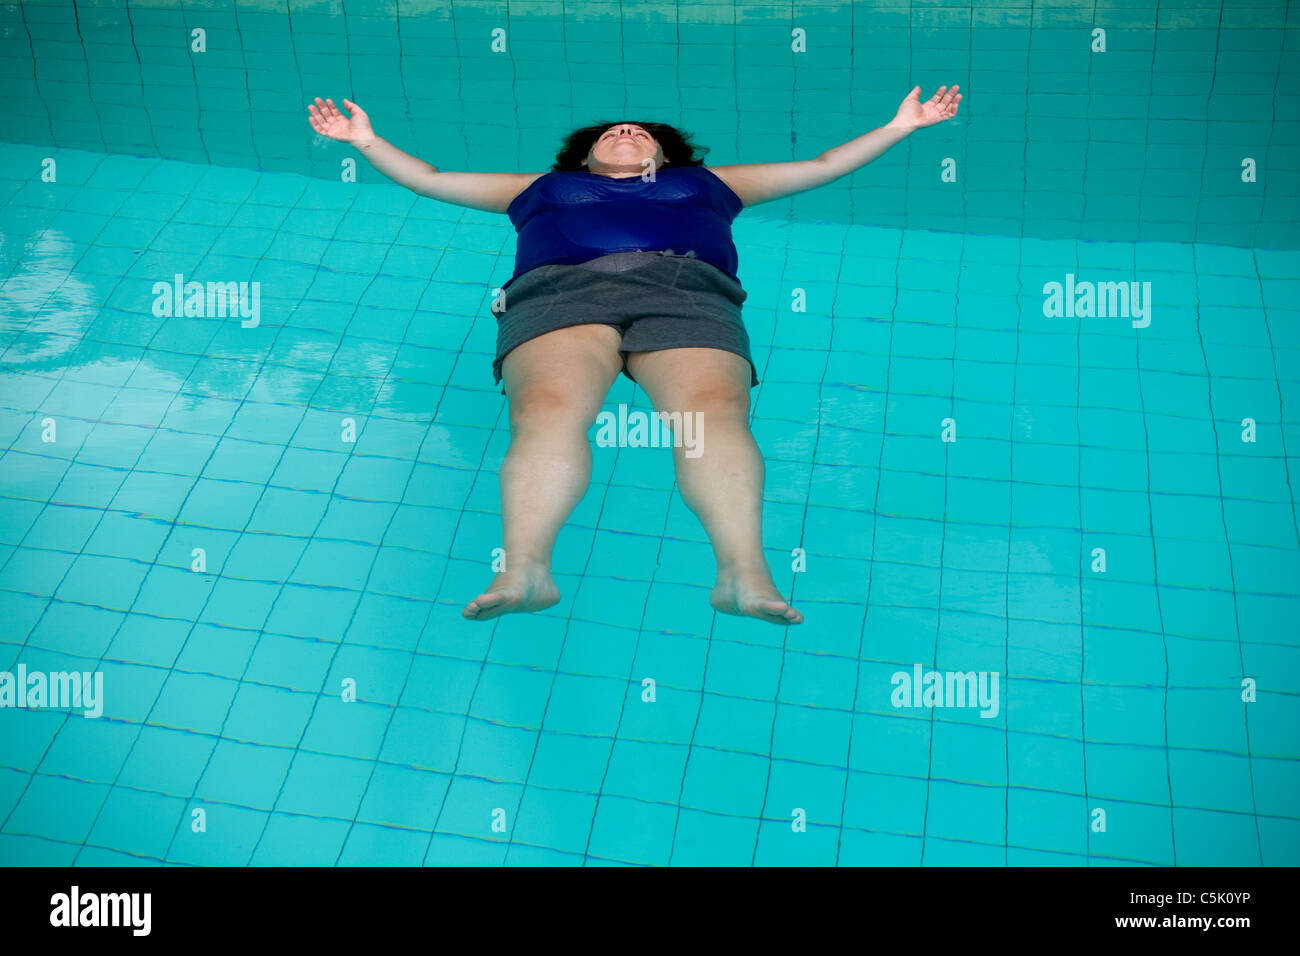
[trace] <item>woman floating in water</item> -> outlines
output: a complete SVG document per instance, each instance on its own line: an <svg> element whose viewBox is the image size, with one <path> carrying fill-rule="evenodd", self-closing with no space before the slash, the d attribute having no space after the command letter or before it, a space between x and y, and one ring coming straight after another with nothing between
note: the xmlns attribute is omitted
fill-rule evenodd
<svg viewBox="0 0 1300 956"><path fill-rule="evenodd" d="M677 479L684 501L699 518L714 548L718 575L709 601L717 611L795 625L804 619L777 591L762 551L761 516L764 464L748 425L749 391L758 381L740 311L746 295L739 282L730 224L742 209L828 184L872 161L913 131L956 116L961 94L943 86L924 104L917 86L889 123L807 161L704 167L694 145L674 127L653 123L601 123L571 133L548 174L443 172L374 135L367 113L345 98L346 117L330 99L309 104L309 123L318 134L356 146L379 171L422 196L509 216L518 231L516 267L498 305L498 344L493 370L509 401L511 442L500 471L506 568L462 613L479 622L507 613L541 610L559 602L549 563L559 531L587 489L593 463L587 433L620 371L640 384L661 416L703 424L695 449L673 443Z"/></svg>

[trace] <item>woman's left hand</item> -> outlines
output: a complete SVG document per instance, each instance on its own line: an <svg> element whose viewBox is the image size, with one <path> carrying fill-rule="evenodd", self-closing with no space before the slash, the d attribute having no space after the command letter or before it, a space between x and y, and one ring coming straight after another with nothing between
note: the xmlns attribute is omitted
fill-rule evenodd
<svg viewBox="0 0 1300 956"><path fill-rule="evenodd" d="M921 128L930 126L956 116L962 96L957 85L951 87L941 86L930 100L924 103L920 102L921 87L918 85L909 93L900 106L891 125L912 128Z"/></svg>

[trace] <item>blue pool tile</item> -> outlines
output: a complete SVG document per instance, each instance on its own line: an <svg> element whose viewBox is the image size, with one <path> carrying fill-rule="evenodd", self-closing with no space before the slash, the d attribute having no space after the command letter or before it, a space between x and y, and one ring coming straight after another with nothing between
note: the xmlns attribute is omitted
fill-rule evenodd
<svg viewBox="0 0 1300 956"><path fill-rule="evenodd" d="M902 834L919 834L924 832L927 803L927 782L923 779L886 774L860 773L849 771L844 798L843 821L845 827Z"/></svg>
<svg viewBox="0 0 1300 956"><path fill-rule="evenodd" d="M1006 847L951 840L927 836L925 840L923 865L943 867L963 866L970 867L987 867L1004 865L1006 860Z"/></svg>
<svg viewBox="0 0 1300 956"><path fill-rule="evenodd" d="M287 447L269 481L272 486L304 492L331 492L348 458L340 452L297 447Z"/></svg>
<svg viewBox="0 0 1300 956"><path fill-rule="evenodd" d="M61 495L59 500L69 504L81 504L103 507L98 495L94 500L85 500L83 496L93 488L102 488L104 479L113 474L106 469L78 468L58 459L11 450L0 461L0 472L4 477L7 494L14 497L31 498L42 502L49 501L57 488L70 480L83 479L75 483L77 487L85 487L82 500L76 500L68 494Z"/></svg>
<svg viewBox="0 0 1300 956"><path fill-rule="evenodd" d="M585 856L577 853L566 853L555 850L512 843L508 848L503 865L523 867L579 867L585 864Z"/></svg>
<svg viewBox="0 0 1300 956"><path fill-rule="evenodd" d="M810 825L801 832L794 831L788 822L766 820L761 824L754 862L756 866L807 866L826 867L835 865L839 832L837 827Z"/></svg>
<svg viewBox="0 0 1300 956"><path fill-rule="evenodd" d="M761 811L769 768L767 760L753 755L729 753L697 747L693 747L687 764L681 799L682 805L719 814L743 815L757 818Z"/></svg>
<svg viewBox="0 0 1300 956"><path fill-rule="evenodd" d="M619 725L619 718L627 685L622 681L604 678L560 674L556 677L544 723L545 729L558 733L612 736Z"/></svg>
<svg viewBox="0 0 1300 956"><path fill-rule="evenodd" d="M55 594L59 599L123 610L128 608L149 571L149 566L139 562L88 555L82 555L75 560Z"/></svg>
<svg viewBox="0 0 1300 956"><path fill-rule="evenodd" d="M103 514L96 509L67 506L48 505L39 515L28 531L23 543L30 547L77 552L81 550L90 537Z"/></svg>
<svg viewBox="0 0 1300 956"><path fill-rule="evenodd" d="M158 867L163 865L160 860L97 847L85 846L80 849L72 865L79 867Z"/></svg>
<svg viewBox="0 0 1300 956"><path fill-rule="evenodd" d="M841 837L839 860L839 866L917 866L921 864L923 837L915 836L906 836L889 833L870 832L856 829L845 829Z"/></svg>
<svg viewBox="0 0 1300 956"><path fill-rule="evenodd" d="M342 541L329 541L317 539L310 542L293 573L290 580L296 583L326 587L358 589L363 586L377 549Z"/></svg>
<svg viewBox="0 0 1300 956"><path fill-rule="evenodd" d="M138 727L98 719L74 717L64 724L38 768L41 773L62 776L97 783L113 783L137 739Z"/></svg>
<svg viewBox="0 0 1300 956"><path fill-rule="evenodd" d="M31 548L18 548L10 557L3 570L0 570L0 588L52 596L78 557L72 554L66 554L61 551L44 551ZM94 591L94 587L83 576L82 584Z"/></svg>
<svg viewBox="0 0 1300 956"><path fill-rule="evenodd" d="M1231 813L1179 808L1174 811L1173 827L1177 840L1177 857L1179 866L1259 866L1267 864L1267 855L1263 849L1262 834L1257 833L1255 818L1253 812Z"/></svg>
<svg viewBox="0 0 1300 956"><path fill-rule="evenodd" d="M160 667L115 663L107 661L98 664L97 671L102 673L104 685L103 719L143 723L151 711L168 676L168 672Z"/></svg>
<svg viewBox="0 0 1300 956"><path fill-rule="evenodd" d="M143 451L136 466L147 470L177 475L198 476L210 458L217 444L217 440L208 435L190 434L179 431L165 430L157 433Z"/></svg>
<svg viewBox="0 0 1300 956"><path fill-rule="evenodd" d="M1264 865L1277 865L1285 861L1295 859L1300 847L1300 826L1293 819L1259 817L1260 841Z"/></svg>
<svg viewBox="0 0 1300 956"><path fill-rule="evenodd" d="M196 619L207 600L215 581L210 574L199 573L192 570L154 565L148 572L131 607L135 611L156 616L192 620Z"/></svg>
<svg viewBox="0 0 1300 956"><path fill-rule="evenodd" d="M167 861L200 866L244 866L248 864L267 821L269 813L223 804L202 804L192 800L187 806L180 825L168 852ZM204 830L195 830L194 810L203 810Z"/></svg>
<svg viewBox="0 0 1300 956"><path fill-rule="evenodd" d="M450 540L460 515L457 511L447 507L433 507L402 504L397 507L385 532L383 543L389 546L431 551L438 551Z"/></svg>
<svg viewBox="0 0 1300 956"><path fill-rule="evenodd" d="M663 866L669 864L678 812L676 806L660 803L651 803L615 796L603 796L598 803L592 823L588 853L593 857L628 863Z"/></svg>
<svg viewBox="0 0 1300 956"><path fill-rule="evenodd" d="M221 625L221 630L228 632L236 628L256 630L263 626L280 591L277 585L264 582L248 581L224 577L216 582L200 617L200 622Z"/></svg>
<svg viewBox="0 0 1300 956"><path fill-rule="evenodd" d="M327 496L316 491L294 490L267 486L248 522L247 530L261 534L309 537L314 533L326 511L329 501Z"/></svg>
<svg viewBox="0 0 1300 956"><path fill-rule="evenodd" d="M1143 805L1103 801L1099 805L1106 811L1106 831L1090 835L1090 855L1093 860L1108 859L1117 862L1149 863L1161 865L1172 865L1174 852L1172 818L1169 808Z"/></svg>
<svg viewBox="0 0 1300 956"><path fill-rule="evenodd" d="M36 501L25 501L7 497L0 497L0 539L12 545L22 541L27 533L44 509L43 503Z"/></svg>
<svg viewBox="0 0 1300 956"><path fill-rule="evenodd" d="M648 587L647 582L593 576L589 574L583 580L574 598L573 615L581 619L620 627L635 627L639 625Z"/></svg>
<svg viewBox="0 0 1300 956"><path fill-rule="evenodd" d="M167 536L168 526L160 521L114 511L108 511L103 513L98 525L85 544L85 549L89 554L104 555L117 555L139 561L148 562L155 560Z"/></svg>
<svg viewBox="0 0 1300 956"><path fill-rule="evenodd" d="M505 844L514 824L523 786L510 783L500 783L456 775L452 780L438 817L437 831L441 833L454 834L497 843ZM504 831L495 830L493 824L500 820L504 826Z"/></svg>
<svg viewBox="0 0 1300 956"><path fill-rule="evenodd" d="M986 723L972 724L953 722L945 714L944 718L936 718L931 731L931 775L945 780L997 785L1006 785L1006 736L1002 730Z"/></svg>
<svg viewBox="0 0 1300 956"><path fill-rule="evenodd" d="M469 711L469 716L513 726L536 728L540 726L554 676L543 671L516 667L504 667L488 663L482 670Z"/></svg>
<svg viewBox="0 0 1300 956"><path fill-rule="evenodd" d="M323 641L340 642L359 600L359 592L352 590L285 584L277 597L265 627L267 631L304 638L315 638Z"/></svg>
<svg viewBox="0 0 1300 956"><path fill-rule="evenodd" d="M1013 787L1007 791L1007 843L1018 847L1081 854L1087 851L1089 818L1087 801L1081 796L1042 790L1029 790Z"/></svg>
<svg viewBox="0 0 1300 956"><path fill-rule="evenodd" d="M576 853L585 851L597 800L594 794L545 789L533 786L525 789L518 812L518 817L512 833L512 840Z"/></svg>
<svg viewBox="0 0 1300 956"><path fill-rule="evenodd" d="M603 793L636 798L643 801L674 803L678 798L689 749L681 744L619 739L614 746L602 789Z"/></svg>
<svg viewBox="0 0 1300 956"><path fill-rule="evenodd" d="M418 642L421 629L429 615L429 607L422 602L372 593L363 593L344 636L344 643L392 649L413 650Z"/></svg>
<svg viewBox="0 0 1300 956"><path fill-rule="evenodd" d="M7 768L0 768L0 811L7 817L27 787L30 777L29 773Z"/></svg>
<svg viewBox="0 0 1300 956"><path fill-rule="evenodd" d="M1011 729L1065 736L1078 736L1085 721L1090 739L1107 740L1113 735L1121 741L1148 743L1163 742L1163 728L1160 722L1161 694L1144 687L1113 687L1070 684L1010 677L1000 681L1000 694L1005 703L1006 725Z"/></svg>
<svg viewBox="0 0 1300 956"><path fill-rule="evenodd" d="M1087 865L1088 857L1077 854L1067 854L1008 846L1006 850L1006 865L1013 867L1074 867Z"/></svg>
<svg viewBox="0 0 1300 956"><path fill-rule="evenodd" d="M195 798L207 802L229 803L256 809L270 810L275 803L293 755L292 750L221 740L216 745L194 793Z"/></svg>
<svg viewBox="0 0 1300 956"><path fill-rule="evenodd" d="M614 742L609 739L543 732L539 738L528 778L529 784L553 789L564 788L589 792L610 792L602 788L602 781L607 779Z"/></svg>
<svg viewBox="0 0 1300 956"><path fill-rule="evenodd" d="M392 717L378 759L422 769L451 773L454 769L466 721L464 716L429 712L409 707L397 707Z"/></svg>
<svg viewBox="0 0 1300 956"><path fill-rule="evenodd" d="M1158 748L1096 743L1086 744L1086 785L1089 798L1132 799L1157 804L1169 804L1169 769L1166 754Z"/></svg>
<svg viewBox="0 0 1300 956"><path fill-rule="evenodd" d="M1209 810L1234 812L1253 816L1255 809L1254 789L1249 757L1198 750L1170 749L1169 754L1169 768L1170 788L1176 806ZM1176 833L1182 831L1175 826Z"/></svg>
<svg viewBox="0 0 1300 956"><path fill-rule="evenodd" d="M1295 738L1295 729L1300 719L1300 708L1295 700L1287 695L1270 693L1261 696L1252 706L1252 751L1272 757L1290 756Z"/></svg>
<svg viewBox="0 0 1300 956"><path fill-rule="evenodd" d="M47 839L22 835L7 834L0 834L0 863L11 865L61 867L72 866L80 849L78 844L53 842Z"/></svg>
<svg viewBox="0 0 1300 956"><path fill-rule="evenodd" d="M51 604L29 635L27 645L94 660L102 656L119 630L125 616L119 612L55 601Z"/></svg>
<svg viewBox="0 0 1300 956"><path fill-rule="evenodd" d="M747 866L753 863L759 823L756 819L720 815L691 809L683 806L680 812L672 844L671 866Z"/></svg>
<svg viewBox="0 0 1300 956"><path fill-rule="evenodd" d="M379 763L375 766L356 816L358 821L426 830L432 830L450 782L448 775Z"/></svg>
<svg viewBox="0 0 1300 956"><path fill-rule="evenodd" d="M1083 792L1084 776L1084 747L1080 740L1030 732L1008 734L1006 743L1010 785L1077 793Z"/></svg>
<svg viewBox="0 0 1300 956"><path fill-rule="evenodd" d="M257 643L244 678L259 683L301 691L315 693L320 691L335 649L332 645L316 640L271 634L264 634Z"/></svg>
<svg viewBox="0 0 1300 956"><path fill-rule="evenodd" d="M565 643L567 622L558 615L546 614L526 623L524 618L513 615L503 618L489 637L482 628L468 627L460 616L460 605L437 604L433 609L421 640L422 647L432 647L439 653L474 660L487 660L495 663L535 668L550 672L555 669ZM564 587L565 581L559 578L558 585ZM475 588L468 593L476 593L481 589Z"/></svg>
<svg viewBox="0 0 1300 956"><path fill-rule="evenodd" d="M849 761L850 769L883 773L893 773L924 777L928 771L930 745L931 723L927 717L888 717L858 714L854 718Z"/></svg>
<svg viewBox="0 0 1300 956"><path fill-rule="evenodd" d="M694 732L693 743L698 746L753 753L764 753L768 748L772 733L772 725L776 704L705 693Z"/></svg>
<svg viewBox="0 0 1300 956"><path fill-rule="evenodd" d="M216 738L186 732L146 726L142 729L117 781L119 785L173 795L190 796L206 766L216 743Z"/></svg>
<svg viewBox="0 0 1300 956"><path fill-rule="evenodd" d="M821 655L790 653L785 655L781 679L780 700L811 706L847 710L853 706L853 702L857 670L852 661Z"/></svg>
<svg viewBox="0 0 1300 956"><path fill-rule="evenodd" d="M256 484L265 484L273 472L282 454L282 449L278 446L227 438L220 441L213 449L203 468L202 476L209 479Z"/></svg>
<svg viewBox="0 0 1300 956"><path fill-rule="evenodd" d="M453 713L466 713L482 668L482 664L446 657L421 654L416 656L400 702L405 705Z"/></svg>
<svg viewBox="0 0 1300 956"><path fill-rule="evenodd" d="M301 738L315 703L315 695L250 683L241 683L223 729L223 736L232 740L275 745L283 747L295 747Z"/></svg>
<svg viewBox="0 0 1300 956"><path fill-rule="evenodd" d="M198 624L193 629L183 649L174 666L177 671L198 673L238 680L246 668L257 639L256 632L206 624Z"/></svg>
<svg viewBox="0 0 1300 956"><path fill-rule="evenodd" d="M1222 691L1215 689L1174 688L1169 691L1167 707L1169 725L1168 742L1170 746L1223 750L1241 753L1246 752L1246 711L1238 691L1228 688Z"/></svg>
<svg viewBox="0 0 1300 956"><path fill-rule="evenodd" d="M461 742L456 772L495 781L520 783L525 780L534 755L539 734L536 730L520 729L494 724L471 718L466 724L464 735Z"/></svg>
<svg viewBox="0 0 1300 956"><path fill-rule="evenodd" d="M788 825L795 820L795 809L803 809L803 820L811 829L813 824L822 824L838 828L841 818L841 806L845 799L846 771L839 768L822 767L791 761L773 760L771 767L766 791L764 817L769 820L784 821Z"/></svg>
<svg viewBox="0 0 1300 956"><path fill-rule="evenodd" d="M303 539L271 534L245 534L237 541L223 570L224 574L237 578L280 583L286 579L306 547L307 541Z"/></svg>
<svg viewBox="0 0 1300 956"><path fill-rule="evenodd" d="M325 694L317 699L316 705L302 740L302 747L324 753L367 759L371 759L378 753L391 712L388 707L359 700L348 702L335 695Z"/></svg>
<svg viewBox="0 0 1300 956"><path fill-rule="evenodd" d="M377 543L382 539L393 518L398 506L390 502L361 502L337 497L332 499L316 533L321 537L334 538L349 542Z"/></svg>
<svg viewBox="0 0 1300 956"><path fill-rule="evenodd" d="M87 840L89 844L115 849L139 856L160 860L164 857L182 816L186 801L177 798L119 787L115 787L110 793ZM88 865L84 855L77 862Z"/></svg>
<svg viewBox="0 0 1300 956"><path fill-rule="evenodd" d="M1251 761L1254 795L1254 807L1256 813L1278 816L1286 815L1292 797L1300 780L1300 764L1293 760L1253 757Z"/></svg>
<svg viewBox="0 0 1300 956"><path fill-rule="evenodd" d="M637 645L637 632L630 629L615 628L590 622L573 621L567 628L559 669L571 674L608 677L618 679L626 679L631 668Z"/></svg>
<svg viewBox="0 0 1300 956"><path fill-rule="evenodd" d="M72 843L80 843L85 840L109 791L107 785L39 775L34 775L27 789L8 818L5 829L8 834L37 836Z"/></svg>
<svg viewBox="0 0 1300 956"><path fill-rule="evenodd" d="M763 700L776 700L783 657L777 649L736 643L728 641L715 641L709 649L708 667L705 686L712 691Z"/></svg>
<svg viewBox="0 0 1300 956"><path fill-rule="evenodd" d="M507 844L440 833L433 833L427 837L428 850L423 862L423 866L499 867L504 863L512 847Z"/></svg>
<svg viewBox="0 0 1300 956"><path fill-rule="evenodd" d="M773 756L832 766L845 762L849 748L849 738L852 728L851 714L814 708L779 704L772 729L771 752Z"/></svg>
<svg viewBox="0 0 1300 956"><path fill-rule="evenodd" d="M349 690L358 700L393 706L401 694L401 686L412 658L409 653L351 646L339 647L326 682L327 688L338 690L343 687L345 681L350 681Z"/></svg>
<svg viewBox="0 0 1300 956"><path fill-rule="evenodd" d="M197 674L189 674L176 671L169 676L150 715L150 723L156 726L212 734L219 733L237 689L237 683L232 680Z"/></svg>
<svg viewBox="0 0 1300 956"><path fill-rule="evenodd" d="M354 818L365 791L372 769L372 763L360 760L301 751L292 756L292 766L286 765L288 773L275 805L277 811L350 820Z"/></svg>
<svg viewBox="0 0 1300 956"><path fill-rule="evenodd" d="M997 786L977 786L933 779L930 783L925 832L929 836L943 837L955 840L972 840L1000 846L1005 843L1006 788Z"/></svg>
<svg viewBox="0 0 1300 956"><path fill-rule="evenodd" d="M271 814L249 863L255 866L333 866L337 860L350 829L350 823L340 820L326 819L276 812Z"/></svg>

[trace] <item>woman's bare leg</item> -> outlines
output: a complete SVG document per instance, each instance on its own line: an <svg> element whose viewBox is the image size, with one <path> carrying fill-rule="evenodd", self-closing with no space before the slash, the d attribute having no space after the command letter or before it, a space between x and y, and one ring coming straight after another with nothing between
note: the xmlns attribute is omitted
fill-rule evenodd
<svg viewBox="0 0 1300 956"><path fill-rule="evenodd" d="M462 616L480 622L508 613L540 610L558 603L560 595L550 572L552 552L559 531L587 490L593 461L587 433L622 366L620 333L610 325L586 324L549 332L512 350L503 361L502 374L509 405L511 442L500 471L505 560L505 570L496 575L485 592L466 605Z"/></svg>
<svg viewBox="0 0 1300 956"><path fill-rule="evenodd" d="M684 501L699 518L713 546L719 574L709 602L720 612L750 616L779 624L799 624L804 618L778 593L763 554L761 532L764 462L748 426L751 371L748 361L733 353L711 348L678 348L628 354L628 368L659 411L698 415L701 454L693 457L675 441L673 451L678 483Z"/></svg>

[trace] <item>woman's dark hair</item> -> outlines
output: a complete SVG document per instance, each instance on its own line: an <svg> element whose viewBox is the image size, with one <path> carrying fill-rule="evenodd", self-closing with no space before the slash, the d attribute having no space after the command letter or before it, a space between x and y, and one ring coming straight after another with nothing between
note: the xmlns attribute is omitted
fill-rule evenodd
<svg viewBox="0 0 1300 956"><path fill-rule="evenodd" d="M708 148L696 145L691 139L691 134L666 124L647 122L629 122L644 129L655 138L663 152L667 163L672 166L703 166L703 155L708 153ZM550 171L583 171L583 163L597 139L613 126L621 125L620 120L595 124L578 129L567 136Z"/></svg>

